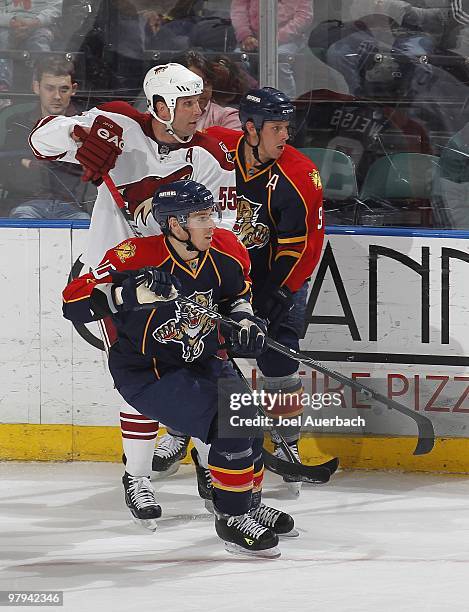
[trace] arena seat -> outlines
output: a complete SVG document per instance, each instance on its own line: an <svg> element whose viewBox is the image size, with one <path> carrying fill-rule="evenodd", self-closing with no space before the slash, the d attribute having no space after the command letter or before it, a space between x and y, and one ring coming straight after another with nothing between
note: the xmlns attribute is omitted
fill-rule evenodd
<svg viewBox="0 0 469 612"><path fill-rule="evenodd" d="M433 181L438 168L439 160L437 156L417 153L396 153L376 160L369 168L360 192L360 200L368 203L375 211L380 208L380 215L388 220L383 224L417 225L424 227L431 227L431 204Z"/></svg>
<svg viewBox="0 0 469 612"><path fill-rule="evenodd" d="M323 187L324 205L326 213L326 221L328 225L335 224L355 224L358 191L354 164L351 158L343 152L332 149L308 147L298 149L305 155L314 162L319 171Z"/></svg>

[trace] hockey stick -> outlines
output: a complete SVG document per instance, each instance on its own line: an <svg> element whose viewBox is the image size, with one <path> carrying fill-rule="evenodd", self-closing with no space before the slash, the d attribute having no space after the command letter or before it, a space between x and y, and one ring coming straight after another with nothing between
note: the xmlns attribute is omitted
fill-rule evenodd
<svg viewBox="0 0 469 612"><path fill-rule="evenodd" d="M269 470L282 476L293 476L299 481L315 484L323 484L328 482L331 476L337 469L339 465L339 458L334 458L322 464L314 465L306 465L301 463L292 451L285 439L276 427L272 425L272 430L279 439L280 445L289 461L286 461L277 457L263 447L263 454L264 464ZM251 387L236 361L231 358L230 360L234 368L238 375L251 392ZM267 417L269 416L261 404L256 407L262 416Z"/></svg>
<svg viewBox="0 0 469 612"><path fill-rule="evenodd" d="M114 182L110 176L107 174L102 177L104 183L108 189L115 203L119 209L125 221L129 227L135 237L143 237L143 235L138 228L136 223L131 217L128 213L126 207L125 202L121 194L118 190Z"/></svg>
<svg viewBox="0 0 469 612"><path fill-rule="evenodd" d="M393 409L407 416L416 422L418 429L418 439L413 454L420 455L429 453L433 449L435 435L432 422L428 418L413 411L392 399L374 390L370 387L364 385L339 373L312 359L300 352L285 346L267 336L266 343L268 347L280 353L314 369L347 386L363 394L365 397L372 398L383 404L389 409ZM176 300L191 304L216 319L233 328L239 329L240 325L235 321L222 315L216 311L208 308L184 296L179 295Z"/></svg>
<svg viewBox="0 0 469 612"><path fill-rule="evenodd" d="M299 352L285 346L267 337L267 345L274 350L310 367L355 390L367 397L372 398L383 404L390 409L394 409L415 421L418 429L418 439L413 454L418 455L430 453L433 448L435 435L432 422L428 418L413 411L399 403L372 389L331 369ZM111 194L116 204L121 211L132 232L136 235L140 234L137 229L130 221L125 213L125 203L120 193L109 175L104 175L103 180ZM240 328L236 322L221 315L216 311L204 307L188 298L180 296L179 299L198 307L214 318L218 319L229 325Z"/></svg>

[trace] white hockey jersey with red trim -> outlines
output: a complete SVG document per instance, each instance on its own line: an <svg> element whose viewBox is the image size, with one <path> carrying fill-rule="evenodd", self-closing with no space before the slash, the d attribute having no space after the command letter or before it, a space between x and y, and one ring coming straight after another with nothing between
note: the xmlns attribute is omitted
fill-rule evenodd
<svg viewBox="0 0 469 612"><path fill-rule="evenodd" d="M146 236L162 233L151 212L151 203L154 192L160 184L180 179L192 179L205 185L219 203L223 213L223 219L220 226L231 230L236 218L236 195L234 166L228 151L222 142L198 131L189 143L184 144L175 149L157 142L153 134L151 116L147 113L141 113L125 102L111 102L92 109L81 115L69 117L61 116L42 118L30 134L30 146L38 159L57 160L78 163L75 156L78 146L71 136L74 126L90 127L98 115L109 117L123 128L124 149L109 174L121 193L126 204L125 216L120 212L106 186L102 184L98 189L98 195L93 211L88 238L88 248L85 256L87 265L94 267L100 262L104 253L115 245L136 234Z"/></svg>

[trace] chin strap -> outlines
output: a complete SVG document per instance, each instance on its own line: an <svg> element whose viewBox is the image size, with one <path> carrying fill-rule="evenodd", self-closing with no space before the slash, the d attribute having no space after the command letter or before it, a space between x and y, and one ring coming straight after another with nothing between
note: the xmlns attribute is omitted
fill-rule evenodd
<svg viewBox="0 0 469 612"><path fill-rule="evenodd" d="M262 162L259 156L258 148L260 143L260 134L258 130L256 130L258 141L256 145L251 145L251 144L246 137L245 141L248 146L252 149L253 155L256 161L260 163L259 169L261 170L265 167L266 167L272 163L273 159L270 159L265 162Z"/></svg>
<svg viewBox="0 0 469 612"><path fill-rule="evenodd" d="M184 144L188 143L193 138L192 134L185 139L181 139L174 131L172 126L174 119L174 109L170 108L170 120L164 120L157 116L156 112L152 113L154 118L161 123L166 126L166 132L171 136L175 138L179 143Z"/></svg>
<svg viewBox="0 0 469 612"><path fill-rule="evenodd" d="M201 252L192 244L191 237L189 230L187 228L183 228L186 233L188 234L189 238L186 240L182 240L178 238L173 234L171 230L169 230L169 235L179 242L185 245L188 251L193 251L199 253Z"/></svg>

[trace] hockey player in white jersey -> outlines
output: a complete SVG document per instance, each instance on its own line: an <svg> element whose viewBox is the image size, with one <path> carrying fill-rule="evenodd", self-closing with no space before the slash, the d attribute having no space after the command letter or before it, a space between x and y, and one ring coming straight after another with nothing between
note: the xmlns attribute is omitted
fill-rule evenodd
<svg viewBox="0 0 469 612"><path fill-rule="evenodd" d="M180 179L191 179L203 184L210 190L223 212L222 227L231 229L236 219L235 171L230 155L222 142L196 131L196 123L201 114L198 99L203 89L203 79L179 64L170 63L151 68L145 77L143 86L149 112L141 113L125 102L109 102L74 117L47 117L38 122L30 136L31 148L38 159L81 163L84 169L83 180L100 184L92 216L84 267L96 267L109 248L135 235L148 236L161 233L151 213L152 197L159 186ZM161 513L149 480L158 425L129 406L119 411L127 473L124 485L126 501L135 521L153 530ZM160 457L155 456L155 462L163 461L162 469L166 469L165 461L185 454L189 437L174 435L167 437L168 449L163 443L159 448ZM125 201L125 210L119 211L110 192L102 180L108 173ZM128 255L124 247L120 255L123 259Z"/></svg>

